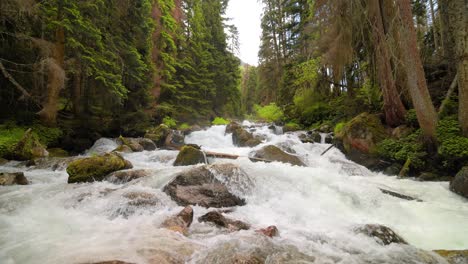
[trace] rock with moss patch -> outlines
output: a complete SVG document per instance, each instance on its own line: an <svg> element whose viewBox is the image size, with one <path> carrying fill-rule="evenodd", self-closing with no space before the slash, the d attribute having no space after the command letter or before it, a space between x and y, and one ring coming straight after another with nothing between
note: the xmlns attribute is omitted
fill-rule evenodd
<svg viewBox="0 0 468 264"><path fill-rule="evenodd" d="M187 145L183 147L182 147L174 163L174 166L182 166L193 165L201 163L206 163L206 161L204 153L200 150L194 147Z"/></svg>
<svg viewBox="0 0 468 264"><path fill-rule="evenodd" d="M132 164L126 160L120 155L114 152L99 156L89 157L76 160L70 163L67 168L67 173L69 174L68 183L86 182L99 181L103 180L109 173L120 170L132 168Z"/></svg>
<svg viewBox="0 0 468 264"><path fill-rule="evenodd" d="M238 128L233 131L232 136L233 143L235 146L242 147L253 147L258 145L262 142L259 138L255 138L253 135L242 128Z"/></svg>
<svg viewBox="0 0 468 264"><path fill-rule="evenodd" d="M119 183L117 184L129 182L133 180L138 179L145 177L148 177L150 174L148 170L141 169L139 170L125 170L112 172L112 173L106 176L105 175L105 180L115 183Z"/></svg>
<svg viewBox="0 0 468 264"><path fill-rule="evenodd" d="M151 140L147 138L138 138L137 140L139 144L143 147L144 150L148 151L152 151L157 149L157 147L155 143Z"/></svg>
<svg viewBox="0 0 468 264"><path fill-rule="evenodd" d="M299 124L293 123L288 123L283 126L283 131L284 133L288 132L292 132L296 131L301 130L301 126Z"/></svg>
<svg viewBox="0 0 468 264"><path fill-rule="evenodd" d="M450 189L451 191L467 198L468 198L468 166L464 166L456 175L455 178L451 181L450 185Z"/></svg>
<svg viewBox="0 0 468 264"><path fill-rule="evenodd" d="M241 125L236 122L232 121L234 122L232 122L226 126L225 133L226 134L232 133L236 130L240 128L242 128Z"/></svg>
<svg viewBox="0 0 468 264"><path fill-rule="evenodd" d="M25 185L29 184L29 182L26 177L25 177L23 172L18 172L14 173L0 173L0 186L17 185Z"/></svg>
<svg viewBox="0 0 468 264"><path fill-rule="evenodd" d="M144 150L143 146L140 144L138 139L134 138L126 138L121 136L120 135L119 140L122 144L123 145L127 146L134 152L140 152Z"/></svg>
<svg viewBox="0 0 468 264"><path fill-rule="evenodd" d="M434 250L434 252L441 256L450 264L467 264L468 262L468 250Z"/></svg>
<svg viewBox="0 0 468 264"><path fill-rule="evenodd" d="M253 157L266 160L269 161L277 161L294 165L302 166L306 166L304 162L302 162L300 158L296 156L289 154L285 152L279 148L273 145L268 145L256 151Z"/></svg>
<svg viewBox="0 0 468 264"><path fill-rule="evenodd" d="M366 225L359 227L354 230L357 233L363 234L373 238L380 244L384 245L388 245L392 243L403 244L407 244L407 242L401 237L388 227L382 225L374 224L366 224Z"/></svg>
<svg viewBox="0 0 468 264"><path fill-rule="evenodd" d="M16 160L20 160L22 161L35 159L33 158L47 157L49 154L44 146L40 143L38 138L32 131L32 129L28 129L24 134L20 141L16 144L12 151L9 155L9 158Z"/></svg>
<svg viewBox="0 0 468 264"><path fill-rule="evenodd" d="M153 141L156 145L157 147L161 147L164 146L165 141L171 130L168 126L164 124L160 124L160 125L147 131L144 137L149 139Z"/></svg>
<svg viewBox="0 0 468 264"><path fill-rule="evenodd" d="M67 151L60 148L49 148L51 149L47 149L48 153L49 153L49 157L57 157L62 158L69 157L70 155Z"/></svg>
<svg viewBox="0 0 468 264"><path fill-rule="evenodd" d="M111 152L117 152L128 153L132 153L133 151L129 146L125 145L121 145L119 146Z"/></svg>

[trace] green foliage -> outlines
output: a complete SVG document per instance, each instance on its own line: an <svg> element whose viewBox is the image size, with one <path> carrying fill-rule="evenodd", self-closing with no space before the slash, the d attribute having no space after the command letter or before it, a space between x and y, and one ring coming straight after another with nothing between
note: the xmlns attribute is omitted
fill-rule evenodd
<svg viewBox="0 0 468 264"><path fill-rule="evenodd" d="M5 125L1 125L0 128L0 157L3 157L12 151L16 143L20 140L23 135L25 131L24 128L22 128L14 126Z"/></svg>
<svg viewBox="0 0 468 264"><path fill-rule="evenodd" d="M178 129L181 130L187 130L191 128L191 126L187 123L182 123L179 127Z"/></svg>
<svg viewBox="0 0 468 264"><path fill-rule="evenodd" d="M356 99L358 102L362 102L362 103L361 107L365 107L366 111L374 112L375 111L380 111L382 108L383 103L382 102L382 94L381 90L376 83L372 82L370 79L366 79L363 85L359 90L358 88L356 95Z"/></svg>
<svg viewBox="0 0 468 264"><path fill-rule="evenodd" d="M286 123L283 128L283 131L297 131L302 129L302 126L299 124L295 122L291 122L293 121Z"/></svg>
<svg viewBox="0 0 468 264"><path fill-rule="evenodd" d="M231 122L221 117L216 117L212 122L213 125L226 125L230 123Z"/></svg>
<svg viewBox="0 0 468 264"><path fill-rule="evenodd" d="M346 122L340 122L336 124L334 130L334 134L336 135L340 135L342 133L343 129L346 124Z"/></svg>
<svg viewBox="0 0 468 264"><path fill-rule="evenodd" d="M413 109L409 109L411 110L408 110L405 117L406 121L406 124L413 127L418 128L419 126L418 120L417 118L416 111Z"/></svg>
<svg viewBox="0 0 468 264"><path fill-rule="evenodd" d="M262 120L270 122L276 122L281 120L284 118L284 114L280 107L279 107L274 103L269 103L271 104L262 107L258 105L255 105L254 107L257 117Z"/></svg>
<svg viewBox="0 0 468 264"><path fill-rule="evenodd" d="M309 126L317 122L328 119L332 111L331 110L330 105L325 102L320 94L314 92L314 91L310 89L308 90L304 90L298 91L294 97L294 103L295 111L298 116L299 121L304 125Z"/></svg>
<svg viewBox="0 0 468 264"><path fill-rule="evenodd" d="M461 136L461 130L457 121L455 117L449 117L439 121L437 129L437 137L440 142L440 145L438 149L438 153L443 159L443 167L452 171L457 171L464 165L468 164L468 138Z"/></svg>
<svg viewBox="0 0 468 264"><path fill-rule="evenodd" d="M32 128L33 132L37 135L40 142L46 146L50 146L57 145L59 140L63 135L63 131L59 128L55 127L46 127L42 125L38 124L36 124L32 126Z"/></svg>
<svg viewBox="0 0 468 264"><path fill-rule="evenodd" d="M384 140L378 144L378 152L382 157L399 162L399 163L404 164L409 158L411 161L410 168L420 170L425 168L426 164L427 153L424 148L423 142L421 137L422 135L421 130L417 130L417 131L404 138L398 140L390 138Z"/></svg>
<svg viewBox="0 0 468 264"><path fill-rule="evenodd" d="M170 128L176 128L177 126L177 121L174 119L168 116L167 116L163 118L163 122L162 123Z"/></svg>

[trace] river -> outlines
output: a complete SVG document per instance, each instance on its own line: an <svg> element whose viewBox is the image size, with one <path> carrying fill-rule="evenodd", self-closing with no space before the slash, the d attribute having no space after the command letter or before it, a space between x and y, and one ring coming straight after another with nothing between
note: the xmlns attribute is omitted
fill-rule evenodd
<svg viewBox="0 0 468 264"><path fill-rule="evenodd" d="M48 263L85 263L116 259L137 263L163 263L154 256L168 255L177 260L189 263L229 263L229 257L238 254L258 254L264 256L268 263L421 263L422 254L438 260L430 263L446 263L426 251L437 249L468 249L468 207L465 199L449 191L447 182L420 182L408 179L403 180L370 171L346 159L340 151L334 148L324 155L319 155L330 145L302 143L296 133L276 134L266 126L256 128L254 133L265 137L264 143L254 148L240 148L233 145L230 134L224 135L225 126L214 126L202 131L194 132L186 137L185 142L201 145L204 150L241 155L237 160L210 160L210 163L234 163L248 173L248 179L237 179L250 183L248 190L237 190L237 194L245 198L247 205L235 208L228 216L251 224L252 230L231 233L206 223L199 223L196 219L210 210L194 205L195 216L188 237L159 227L164 220L183 209L161 190L177 173L189 168L172 166L178 151L161 150L122 154L134 164L134 169L150 169L151 176L123 184L100 182L77 184L67 184L68 175L60 158L44 161L33 167L26 167L18 162L10 162L0 167L0 171L12 172L23 171L32 184L25 186L12 186L0 187L0 263L9 264ZM300 156L309 167L301 167L280 163L251 162L247 157L249 153L268 144L278 145ZM375 240L353 231L357 225L373 223L386 225L402 236L410 245L379 245ZM113 150L117 145L113 139L100 139L84 156ZM142 206L131 202L125 194L140 192L152 194L155 200ZM278 227L281 236L270 239L252 231L271 225ZM402 200L382 193L379 187L419 198L424 202ZM238 183L233 182L231 188L235 193Z"/></svg>

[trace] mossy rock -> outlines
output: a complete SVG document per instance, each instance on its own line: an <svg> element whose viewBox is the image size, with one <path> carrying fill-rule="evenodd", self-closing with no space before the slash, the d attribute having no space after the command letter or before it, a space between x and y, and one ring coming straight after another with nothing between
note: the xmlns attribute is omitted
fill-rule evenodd
<svg viewBox="0 0 468 264"><path fill-rule="evenodd" d="M463 264L468 263L468 250L434 250L434 252L446 259L449 264Z"/></svg>
<svg viewBox="0 0 468 264"><path fill-rule="evenodd" d="M242 128L241 125L236 122L231 122L231 123L227 125L225 130L225 134L232 133L236 130Z"/></svg>
<svg viewBox="0 0 468 264"><path fill-rule="evenodd" d="M204 153L200 150L191 146L185 145L187 146L182 147L178 155L177 156L175 163L174 161L174 166L182 166L193 165L201 163L206 163L205 161L205 157Z"/></svg>
<svg viewBox="0 0 468 264"><path fill-rule="evenodd" d="M134 152L141 152L145 149L144 148L140 143L138 139L132 138L126 138L120 135L119 140L122 144L123 145L127 146Z"/></svg>
<svg viewBox="0 0 468 264"><path fill-rule="evenodd" d="M60 148L49 148L51 149L47 149L48 153L49 153L49 157L68 157L70 156L68 152L67 151Z"/></svg>
<svg viewBox="0 0 468 264"><path fill-rule="evenodd" d="M171 130L167 125L163 124L160 125L147 131L144 137L150 139L159 147L163 146L167 137L169 134Z"/></svg>
<svg viewBox="0 0 468 264"><path fill-rule="evenodd" d="M376 145L383 140L388 137L387 133L379 118L375 115L367 113L362 113L354 118L349 122L345 124L342 130L337 134L335 136L343 141L344 147L347 152L353 149L357 150L363 153L377 153Z"/></svg>
<svg viewBox="0 0 468 264"><path fill-rule="evenodd" d="M86 182L99 181L103 180L108 174L119 170L132 168L132 164L126 160L120 155L116 153L107 153L103 155L79 159L72 162L68 165L67 170L68 175L69 173L68 183Z"/></svg>
<svg viewBox="0 0 468 264"><path fill-rule="evenodd" d="M293 123L288 123L283 126L283 131L284 133L288 132L292 132L296 131L301 130L301 126L299 124Z"/></svg>
<svg viewBox="0 0 468 264"><path fill-rule="evenodd" d="M467 198L468 198L468 166L464 166L456 175L455 178L451 181L450 185L450 189L451 191Z"/></svg>
<svg viewBox="0 0 468 264"><path fill-rule="evenodd" d="M17 172L15 173L0 173L0 186L15 185L25 185L29 184L29 182L25 176L23 172Z"/></svg>
<svg viewBox="0 0 468 264"><path fill-rule="evenodd" d="M128 146L123 144L122 144L112 151L113 152L131 153L134 151Z"/></svg>
<svg viewBox="0 0 468 264"><path fill-rule="evenodd" d="M28 129L24 134L20 141L17 143L10 154L8 154L8 158L15 160L22 160L20 161L31 160L36 158L45 157L49 155L49 154L44 146L40 142L37 136L32 131L32 129Z"/></svg>
<svg viewBox="0 0 468 264"><path fill-rule="evenodd" d="M238 128L233 131L232 135L233 143L235 146L242 147L253 147L259 145L262 141L259 139L254 137L253 135L242 128Z"/></svg>
<svg viewBox="0 0 468 264"><path fill-rule="evenodd" d="M307 166L296 156L292 155L285 152L279 148L273 145L268 145L255 152L254 158L255 157L256 158L263 159L269 161L277 161L294 165L303 166Z"/></svg>

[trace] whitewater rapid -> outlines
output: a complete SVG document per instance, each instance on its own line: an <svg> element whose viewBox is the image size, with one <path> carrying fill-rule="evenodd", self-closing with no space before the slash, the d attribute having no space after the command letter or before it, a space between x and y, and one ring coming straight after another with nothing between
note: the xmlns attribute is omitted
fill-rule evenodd
<svg viewBox="0 0 468 264"><path fill-rule="evenodd" d="M231 134L224 134L225 126L214 126L205 130L192 133L186 137L185 142L201 145L203 150L240 155L237 160L210 159L210 163L233 163L240 166L249 176L250 192L239 193L248 204L236 208L228 217L250 223L253 229L231 233L206 223L199 223L196 219L210 210L194 205L195 218L187 237L159 227L162 222L182 209L161 190L178 173L191 167L172 167L178 151L161 150L122 154L134 164L134 169L149 169L151 176L123 184L104 182L68 184L63 159L51 159L41 162L36 167L26 167L17 161L0 166L0 172L23 171L32 184L25 186L12 186L0 187L0 263L10 264L37 263L85 263L116 259L137 263L156 263L153 256L164 253L188 263L225 263L226 257L241 253L259 252L267 257L268 263L419 263L422 253L434 254L423 250L468 248L468 207L467 200L448 191L448 182L419 182L399 179L372 172L346 159L340 151L334 148L324 155L319 155L330 145L303 143L299 140L298 133L277 134L266 126L252 128L253 133L264 138L264 143L254 148L241 148L233 146ZM301 167L280 163L251 162L248 158L250 152L270 144L276 145L299 156L309 167ZM410 245L380 245L372 238L356 234L353 229L362 224L384 224L400 234ZM118 145L113 139L101 139L83 155L91 155L113 150ZM271 239L257 234L251 230L265 227L276 224L281 236ZM146 205L136 205L127 198L129 193L149 193L154 198ZM382 193L379 187L418 198L424 202L402 200ZM430 263L446 263L434 255L440 261Z"/></svg>

